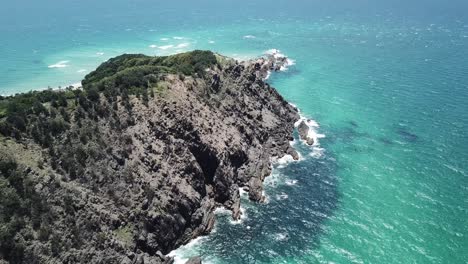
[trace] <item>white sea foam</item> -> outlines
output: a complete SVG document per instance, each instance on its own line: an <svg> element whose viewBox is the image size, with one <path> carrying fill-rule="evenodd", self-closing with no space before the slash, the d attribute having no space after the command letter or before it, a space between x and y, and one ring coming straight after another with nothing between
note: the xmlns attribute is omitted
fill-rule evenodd
<svg viewBox="0 0 468 264"><path fill-rule="evenodd" d="M294 160L293 156L292 156L288 154L284 156L283 157L276 160L277 163L280 164L286 164L294 161Z"/></svg>
<svg viewBox="0 0 468 264"><path fill-rule="evenodd" d="M273 56L276 59L284 59L286 60L284 64L280 67L280 71L287 71L289 67L295 65L295 61L289 58L278 49L270 49L264 52L265 55Z"/></svg>
<svg viewBox="0 0 468 264"><path fill-rule="evenodd" d="M163 46L159 46L158 48L162 50L166 50L174 47L174 45L165 45Z"/></svg>
<svg viewBox="0 0 468 264"><path fill-rule="evenodd" d="M82 87L82 83L80 82L76 82L78 83L73 83L70 85L68 86L73 86L75 88L81 88Z"/></svg>
<svg viewBox="0 0 468 264"><path fill-rule="evenodd" d="M295 139L294 139L288 143L290 143L290 146L294 147L296 144L297 143Z"/></svg>
<svg viewBox="0 0 468 264"><path fill-rule="evenodd" d="M288 233L277 233L276 235L275 233L274 239L278 241L284 241L289 239L289 237Z"/></svg>
<svg viewBox="0 0 468 264"><path fill-rule="evenodd" d="M214 212L217 215L226 215L224 214L230 215L232 212L226 208L224 207L217 207Z"/></svg>
<svg viewBox="0 0 468 264"><path fill-rule="evenodd" d="M273 54L274 57L278 59L281 58L287 58L285 57L287 56L282 53L278 52L278 53Z"/></svg>
<svg viewBox="0 0 468 264"><path fill-rule="evenodd" d="M184 39L184 37L180 37L176 36L172 38L176 40L180 40Z"/></svg>
<svg viewBox="0 0 468 264"><path fill-rule="evenodd" d="M184 48L189 46L191 44L189 43L183 43L179 44L175 47L178 48Z"/></svg>
<svg viewBox="0 0 468 264"><path fill-rule="evenodd" d="M246 192L242 187L240 188L239 189L240 196L241 198L247 196L248 194L247 190Z"/></svg>
<svg viewBox="0 0 468 264"><path fill-rule="evenodd" d="M310 154L311 157L315 158L319 158L323 156L324 150L325 149L318 147L314 146L312 147L313 151Z"/></svg>
<svg viewBox="0 0 468 264"><path fill-rule="evenodd" d="M78 73L83 73L87 71L86 69L81 69L76 72Z"/></svg>
<svg viewBox="0 0 468 264"><path fill-rule="evenodd" d="M205 236L201 236L192 240L188 243L170 252L167 256L175 258L174 259L174 264L182 264L186 263L191 256L195 255L194 252L197 248L203 241L207 237Z"/></svg>
<svg viewBox="0 0 468 264"><path fill-rule="evenodd" d="M230 219L230 223L236 225L236 224L240 224L244 222L247 218L247 214L245 209L241 206L240 208L241 214L240 218L241 219L235 220L231 218Z"/></svg>
<svg viewBox="0 0 468 264"><path fill-rule="evenodd" d="M81 82L78 82L69 84L65 85L62 85L55 88L47 87L49 88L40 88L36 90L42 90L51 89L55 91L59 91L69 87L73 87L73 91L74 89L78 89L82 88L82 86Z"/></svg>
<svg viewBox="0 0 468 264"><path fill-rule="evenodd" d="M65 61L60 61L55 64L49 65L48 68L64 68L69 66L67 64L70 62L67 60L63 60Z"/></svg>
<svg viewBox="0 0 468 264"><path fill-rule="evenodd" d="M240 219L236 220L232 219L231 214L232 216L232 211L229 210L224 207L219 207L214 210L215 215L227 215L230 219L230 223L235 225L237 224L241 224L246 218L247 220L247 214L245 208L244 209L241 205L240 209L241 213Z"/></svg>
<svg viewBox="0 0 468 264"><path fill-rule="evenodd" d="M280 194L276 195L276 199L279 200L284 200L288 199L289 196L285 193L283 192Z"/></svg>
<svg viewBox="0 0 468 264"><path fill-rule="evenodd" d="M288 58L287 61L287 66L292 66L296 64L295 62L296 61Z"/></svg>
<svg viewBox="0 0 468 264"><path fill-rule="evenodd" d="M250 35L246 35L242 37L245 39L255 39L256 37L257 36Z"/></svg>
<svg viewBox="0 0 468 264"><path fill-rule="evenodd" d="M296 127L298 127L303 120L305 123L309 128L308 134L307 137L314 139L314 145L312 146L318 146L319 144L319 139L325 137L325 135L323 134L318 133L317 130L319 127L319 125L315 120L309 119L303 116L301 116L301 118L293 125Z"/></svg>
<svg viewBox="0 0 468 264"><path fill-rule="evenodd" d="M212 40L211 40L207 42L210 44L214 44L216 42Z"/></svg>
<svg viewBox="0 0 468 264"><path fill-rule="evenodd" d="M318 133L319 125L315 120L309 119L301 115L300 119L295 123L295 127L298 127L303 120L305 123L309 128L309 129L307 137L313 139L315 143L311 146L312 150L313 151L309 154L311 157L318 158L322 156L324 152L324 149L320 147L320 143L319 139L324 138L325 138L325 135L323 134ZM305 142L306 141L301 139L301 141Z"/></svg>
<svg viewBox="0 0 468 264"><path fill-rule="evenodd" d="M264 54L271 55L281 52L277 49L270 49L264 52L266 53Z"/></svg>
<svg viewBox="0 0 468 264"><path fill-rule="evenodd" d="M97 52L96 55L101 56L105 54L104 52Z"/></svg>
<svg viewBox="0 0 468 264"><path fill-rule="evenodd" d="M271 75L271 71L269 69L267 72L267 77L266 75L265 80L268 80L269 79Z"/></svg>
<svg viewBox="0 0 468 264"><path fill-rule="evenodd" d="M270 160L272 164L277 165L277 168L282 168L286 167L289 163L302 161L303 159L303 157L299 152L297 153L299 157L296 161L292 155L287 154L282 157L272 157ZM296 144L295 140L289 142L291 146L294 146ZM265 179L267 180L271 177L275 175L274 170L273 170L272 174L268 177Z"/></svg>
<svg viewBox="0 0 468 264"><path fill-rule="evenodd" d="M157 48L158 46L154 44L150 45L149 44L149 48Z"/></svg>
<svg viewBox="0 0 468 264"><path fill-rule="evenodd" d="M267 204L270 202L270 197L266 194L264 190L262 192L263 201L266 205Z"/></svg>
<svg viewBox="0 0 468 264"><path fill-rule="evenodd" d="M298 181L296 180L291 180L289 179L285 181L286 185L291 186L292 186L296 185Z"/></svg>
<svg viewBox="0 0 468 264"><path fill-rule="evenodd" d="M168 41L170 39L168 38L162 38L159 40L164 41Z"/></svg>

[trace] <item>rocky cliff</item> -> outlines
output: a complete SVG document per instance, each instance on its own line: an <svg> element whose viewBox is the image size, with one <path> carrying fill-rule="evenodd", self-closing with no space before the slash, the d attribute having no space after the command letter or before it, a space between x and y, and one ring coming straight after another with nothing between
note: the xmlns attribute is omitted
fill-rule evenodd
<svg viewBox="0 0 468 264"><path fill-rule="evenodd" d="M0 125L0 165L1 211L0 256L6 261L22 263L172 263L165 254L193 238L210 232L214 223L214 208L223 206L231 210L233 219L241 217L239 187L248 190L250 199L262 202L262 182L271 172L271 158L289 154L297 158L297 154L290 145L295 122L299 119L298 111L283 99L276 90L264 82L269 70L280 69L284 59L279 60L272 56L246 62L240 62L209 52L196 51L167 57L150 57L142 55L125 55L112 59L87 76L83 82L83 89L69 89L65 91L52 91L2 98L0 105L5 110Z"/></svg>

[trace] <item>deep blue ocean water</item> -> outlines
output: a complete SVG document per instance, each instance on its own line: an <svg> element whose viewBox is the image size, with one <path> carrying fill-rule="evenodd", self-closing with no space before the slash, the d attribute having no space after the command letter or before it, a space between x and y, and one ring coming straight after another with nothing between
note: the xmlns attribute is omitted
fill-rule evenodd
<svg viewBox="0 0 468 264"><path fill-rule="evenodd" d="M269 81L286 99L300 108L303 115L318 122L316 132L326 136L312 149L299 142L294 143L304 158L299 162L276 164L273 174L266 182L267 204L254 204L243 198L244 218L240 223L234 223L221 210L215 232L173 252L179 260L196 255L211 263L468 263L468 2L464 1L340 1L240 1L214 0L165 2L145 0L92 1L50 0L38 1L20 0L2 3L0 11L0 94L11 94L50 86L55 87L79 82L84 75L109 58L126 52L162 55L195 49L209 49L240 59L255 57L272 48L279 49L297 63L287 71L273 74Z"/></svg>

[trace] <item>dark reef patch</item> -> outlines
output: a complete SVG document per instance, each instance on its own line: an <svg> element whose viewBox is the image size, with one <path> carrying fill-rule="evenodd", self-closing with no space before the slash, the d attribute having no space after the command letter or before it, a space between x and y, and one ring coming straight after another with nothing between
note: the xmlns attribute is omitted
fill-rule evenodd
<svg viewBox="0 0 468 264"><path fill-rule="evenodd" d="M359 127L358 123L354 121L349 121L349 123L352 127L357 128Z"/></svg>
<svg viewBox="0 0 468 264"><path fill-rule="evenodd" d="M419 136L409 131L405 128L401 128L397 129L397 134L399 134L405 141L413 143L419 140Z"/></svg>
<svg viewBox="0 0 468 264"><path fill-rule="evenodd" d="M387 138L383 137L379 137L378 140L386 145L393 145L394 143L394 142Z"/></svg>

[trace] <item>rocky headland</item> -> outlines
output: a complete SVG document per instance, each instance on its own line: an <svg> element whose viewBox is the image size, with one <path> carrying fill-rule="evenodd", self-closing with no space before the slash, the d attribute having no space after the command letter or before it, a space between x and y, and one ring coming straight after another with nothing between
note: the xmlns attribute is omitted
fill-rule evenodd
<svg viewBox="0 0 468 264"><path fill-rule="evenodd" d="M290 144L293 137L294 123L300 119L297 109L284 100L280 94L265 81L271 71L278 71L287 66L287 58L273 54L243 63L208 51L194 51L166 57L151 57L143 55L123 55L107 61L83 79L83 89L34 92L8 97L0 98L0 225L0 262L25 263L172 263L172 259L166 256L170 251L198 236L210 233L215 221L214 208L222 206L231 210L233 219L241 217L239 188L247 189L250 200L263 201L263 180L270 174L272 158L289 154L296 159L300 158ZM298 132L306 139L307 129L302 122Z"/></svg>

